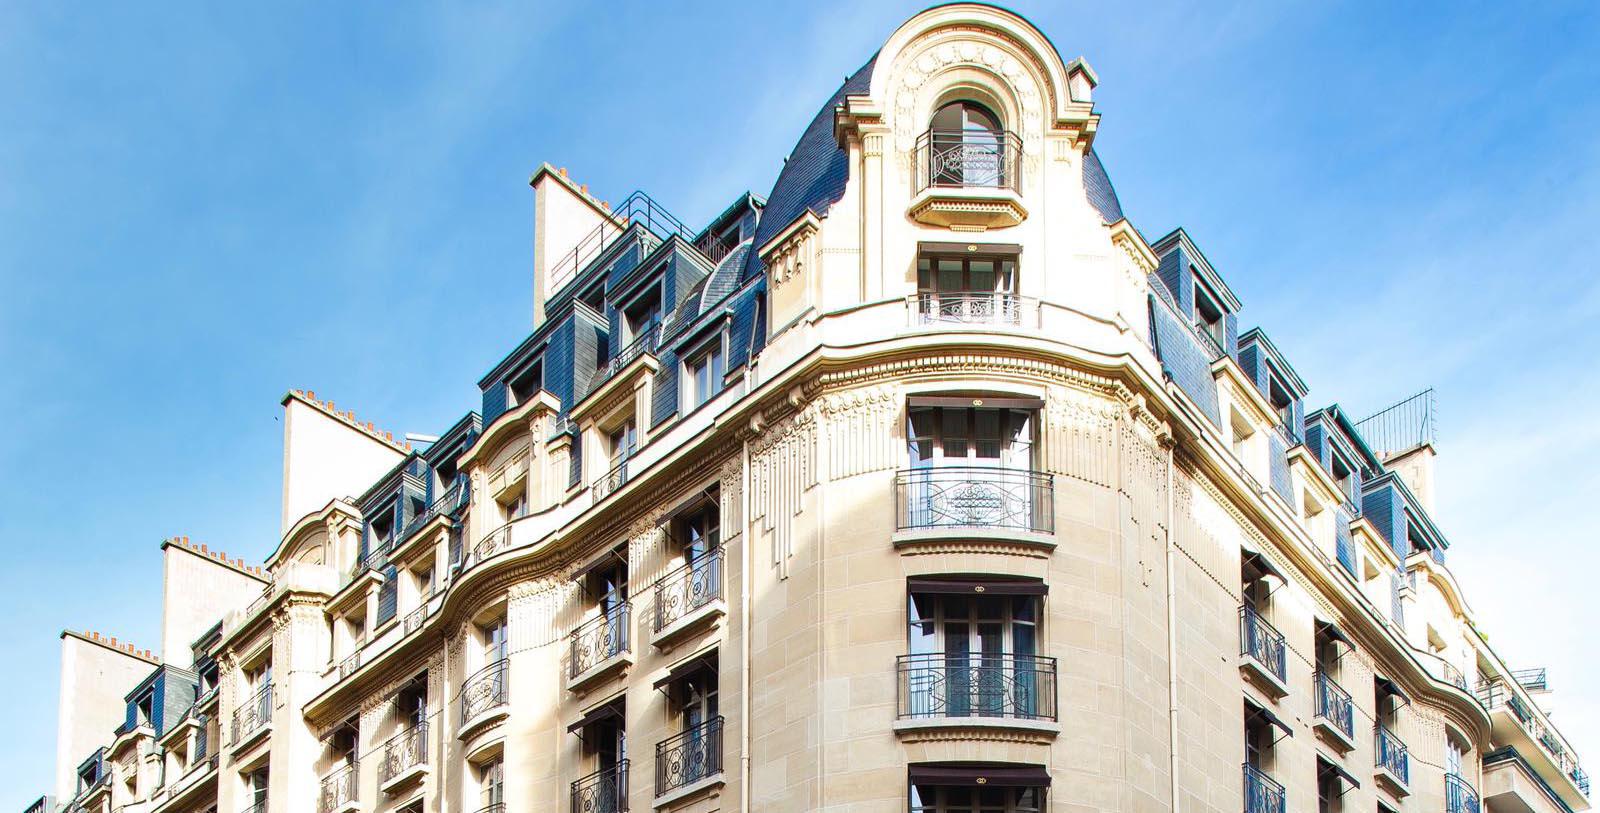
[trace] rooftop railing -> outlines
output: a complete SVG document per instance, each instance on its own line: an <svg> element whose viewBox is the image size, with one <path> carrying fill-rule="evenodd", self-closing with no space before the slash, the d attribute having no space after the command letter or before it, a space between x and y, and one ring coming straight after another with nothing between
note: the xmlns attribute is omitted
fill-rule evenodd
<svg viewBox="0 0 1600 813"><path fill-rule="evenodd" d="M1244 813L1285 813L1286 805L1286 796L1284 787L1256 767L1246 763L1243 768Z"/></svg>
<svg viewBox="0 0 1600 813"><path fill-rule="evenodd" d="M570 651L569 676L575 678L609 660L629 651L629 632L631 612L631 602L624 601L604 611L598 616L574 629L570 636Z"/></svg>
<svg viewBox="0 0 1600 813"><path fill-rule="evenodd" d="M1055 720L1057 716L1056 658L1035 655L948 652L904 655L897 658L898 716L902 719L922 719L984 717L1025 720Z"/></svg>
<svg viewBox="0 0 1600 813"><path fill-rule="evenodd" d="M663 207L641 191L636 191L610 212L610 218L603 221L577 243L571 251L556 259L549 269L549 277L552 290L562 286L637 223L657 238L664 241L673 234L681 236L685 242L693 241L694 233Z"/></svg>
<svg viewBox="0 0 1600 813"><path fill-rule="evenodd" d="M1021 137L1009 131L986 131L930 129L919 136L915 146L915 192L921 192L929 188L1002 188L1020 192L1022 145Z"/></svg>
<svg viewBox="0 0 1600 813"><path fill-rule="evenodd" d="M1285 636L1259 615L1255 608L1247 604L1239 607L1241 655L1254 660L1280 681L1287 680Z"/></svg>
<svg viewBox="0 0 1600 813"><path fill-rule="evenodd" d="M724 717L718 716L658 743L656 747L656 795L659 796L676 789L686 787L723 771L723 737Z"/></svg>
<svg viewBox="0 0 1600 813"><path fill-rule="evenodd" d="M359 781L359 761L351 761L328 774L321 781L318 808L319 813L332 813L344 806L356 801Z"/></svg>
<svg viewBox="0 0 1600 813"><path fill-rule="evenodd" d="M659 632L673 622L722 597L723 583L724 549L719 546L707 551L664 576L655 586L655 615L653 623L654 631Z"/></svg>
<svg viewBox="0 0 1600 813"><path fill-rule="evenodd" d="M612 768L600 770L573 782L571 786L571 813L621 813L628 810L628 775L629 761L624 759Z"/></svg>
<svg viewBox="0 0 1600 813"><path fill-rule="evenodd" d="M897 529L965 528L1054 532L1053 478L1051 474L1023 469L976 466L939 466L898 471L896 478Z"/></svg>

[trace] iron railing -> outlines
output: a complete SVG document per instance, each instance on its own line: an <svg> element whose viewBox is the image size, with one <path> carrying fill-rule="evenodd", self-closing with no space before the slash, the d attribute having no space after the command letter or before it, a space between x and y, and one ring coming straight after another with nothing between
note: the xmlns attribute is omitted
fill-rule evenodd
<svg viewBox="0 0 1600 813"><path fill-rule="evenodd" d="M1057 719L1056 658L1033 655L990 653L943 652L906 655L897 657L898 716L903 719L928 719L962 717L988 717L1028 720L1053 720Z"/></svg>
<svg viewBox="0 0 1600 813"><path fill-rule="evenodd" d="M1417 446L1436 442L1437 404L1433 388L1429 388L1356 422L1355 428L1371 449L1380 455L1407 451Z"/></svg>
<svg viewBox="0 0 1600 813"><path fill-rule="evenodd" d="M1448 661L1440 660L1441 672L1445 680L1463 691L1467 691L1468 687L1468 682L1466 677L1460 669Z"/></svg>
<svg viewBox="0 0 1600 813"><path fill-rule="evenodd" d="M1246 763L1243 767L1243 786L1245 803L1244 807L1245 813L1284 813L1286 806L1286 796L1284 787L1256 767Z"/></svg>
<svg viewBox="0 0 1600 813"><path fill-rule="evenodd" d="M359 647L363 645L361 642L356 642L357 649L341 660L338 669L339 678L342 680L348 677L360 668L361 662L362 651Z"/></svg>
<svg viewBox="0 0 1600 813"><path fill-rule="evenodd" d="M646 354L655 352L659 341L661 326L657 322L640 334L627 346L619 350L615 356L607 361L594 377L590 385L591 391L597 388L635 360Z"/></svg>
<svg viewBox="0 0 1600 813"><path fill-rule="evenodd" d="M1354 715L1351 695L1323 671L1318 671L1315 676L1316 684L1316 716L1326 720L1347 737L1354 737Z"/></svg>
<svg viewBox="0 0 1600 813"><path fill-rule="evenodd" d="M630 455L625 452L614 459L614 465L594 483L591 489L592 499L597 502L619 489L628 482L628 466Z"/></svg>
<svg viewBox="0 0 1600 813"><path fill-rule="evenodd" d="M602 221L596 228L578 242L571 251L558 258L549 269L550 289L554 290L564 284L581 269L627 232L632 225L638 224L662 241L674 234L681 236L687 244L695 235L680 221L642 191L636 191L610 212L610 218Z"/></svg>
<svg viewBox="0 0 1600 813"><path fill-rule="evenodd" d="M624 759L611 768L598 771L573 782L571 786L571 813L621 813L628 810L628 773L629 761Z"/></svg>
<svg viewBox="0 0 1600 813"><path fill-rule="evenodd" d="M912 327L945 324L976 325L1001 325L1038 327L1038 300L1009 293L991 292L923 292L911 296L908 301Z"/></svg>
<svg viewBox="0 0 1600 813"><path fill-rule="evenodd" d="M631 602L623 601L602 612L599 616L579 626L570 634L570 652L569 677L575 678L593 668L629 651L629 632L631 612Z"/></svg>
<svg viewBox="0 0 1600 813"><path fill-rule="evenodd" d="M511 535L511 528L508 523L490 532L473 547L472 554L472 564L476 564L494 555L509 546Z"/></svg>
<svg viewBox="0 0 1600 813"><path fill-rule="evenodd" d="M505 813L506 807L504 802L495 802L478 809L475 813Z"/></svg>
<svg viewBox="0 0 1600 813"><path fill-rule="evenodd" d="M404 633L408 635L421 628L429 613L429 602L432 596L424 597L422 604L407 614L403 621Z"/></svg>
<svg viewBox="0 0 1600 813"><path fill-rule="evenodd" d="M506 705L508 701L508 682L507 678L508 660L502 657L475 673L463 683L460 698L462 722L469 721L482 714L497 707Z"/></svg>
<svg viewBox="0 0 1600 813"><path fill-rule="evenodd" d="M1247 604L1239 607L1241 655L1253 659L1281 682L1287 679L1286 645L1283 634L1265 620L1254 607Z"/></svg>
<svg viewBox="0 0 1600 813"><path fill-rule="evenodd" d="M1546 691L1549 687L1546 668L1532 668L1528 669L1513 670L1510 675L1515 681L1529 691Z"/></svg>
<svg viewBox="0 0 1600 813"><path fill-rule="evenodd" d="M1053 475L1022 469L974 466L939 466L898 471L896 477L897 529L981 528L1049 532L1054 531Z"/></svg>
<svg viewBox="0 0 1600 813"><path fill-rule="evenodd" d="M722 757L724 717L718 716L658 743L656 747L656 796L687 786L723 771Z"/></svg>
<svg viewBox="0 0 1600 813"><path fill-rule="evenodd" d="M1376 729L1376 766L1386 770L1391 774L1403 785L1409 784L1409 758L1407 746L1390 730L1380 725Z"/></svg>
<svg viewBox="0 0 1600 813"><path fill-rule="evenodd" d="M380 784L386 783L407 771L418 766L426 764L428 757L428 724L426 720L421 720L392 738L385 744L383 759L379 766L378 774Z"/></svg>
<svg viewBox="0 0 1600 813"><path fill-rule="evenodd" d="M1477 792L1464 778L1454 773L1446 773L1445 778L1446 804L1446 813L1480 813L1481 809L1480 800Z"/></svg>
<svg viewBox="0 0 1600 813"><path fill-rule="evenodd" d="M244 808L240 813L267 813L268 809L268 801L267 796L263 795Z"/></svg>
<svg viewBox="0 0 1600 813"><path fill-rule="evenodd" d="M272 684L267 684L234 710L232 721L232 742L237 743L267 725L270 721L273 695Z"/></svg>
<svg viewBox="0 0 1600 813"><path fill-rule="evenodd" d="M656 632L682 617L722 597L723 583L724 549L719 546L707 551L664 576L655 586L655 612L653 627Z"/></svg>
<svg viewBox="0 0 1600 813"><path fill-rule="evenodd" d="M919 136L915 148L916 182L915 193L932 187L955 188L1005 188L1020 192L1022 145L1020 137L1008 131L943 130L931 129Z"/></svg>
<svg viewBox="0 0 1600 813"><path fill-rule="evenodd" d="M1583 796L1588 797L1590 792L1590 784L1589 779L1585 771L1579 766L1574 766L1571 771L1570 775Z"/></svg>
<svg viewBox="0 0 1600 813"><path fill-rule="evenodd" d="M357 801L357 794L359 781L359 761L351 761L322 778L318 806L319 813L331 813L343 806Z"/></svg>

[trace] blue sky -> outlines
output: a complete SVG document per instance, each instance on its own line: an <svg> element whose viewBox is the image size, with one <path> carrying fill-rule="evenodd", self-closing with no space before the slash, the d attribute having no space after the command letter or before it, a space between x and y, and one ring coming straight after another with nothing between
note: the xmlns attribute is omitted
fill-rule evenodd
<svg viewBox="0 0 1600 813"><path fill-rule="evenodd" d="M472 5L329 4L102 6L0 3L0 454L0 536L11 561L0 573L0 648L12 666L0 672L13 735L0 744L0 805L17 809L50 782L59 630L92 628L154 648L159 644L159 540L182 533L258 563L276 544L282 392L309 387L393 431L439 431L476 404L475 380L529 329L532 169L549 160L614 202L642 187L690 223L702 223L746 188L764 193L813 112L919 3L816 2L782 11L757 4ZM1311 385L1311 405L1337 401L1359 415L1432 385L1442 406L1440 522L1453 541L1452 564L1497 647L1518 666L1551 666L1563 729L1600 769L1600 662L1591 645L1596 614L1589 583L1600 562L1587 512L1600 488L1600 426L1583 407L1599 398L1600 100L1600 5L1253 3L1125 9L1122 4L1016 3L1070 57L1084 54L1101 74L1099 150L1133 222L1151 237L1183 224L1245 302L1242 325L1262 324Z"/></svg>

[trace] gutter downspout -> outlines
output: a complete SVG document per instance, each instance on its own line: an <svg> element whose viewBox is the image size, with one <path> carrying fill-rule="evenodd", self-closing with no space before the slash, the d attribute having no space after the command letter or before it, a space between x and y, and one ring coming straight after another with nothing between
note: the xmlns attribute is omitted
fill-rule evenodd
<svg viewBox="0 0 1600 813"><path fill-rule="evenodd" d="M750 509L750 442L747 436L742 444L741 497L740 519L741 531L741 604L740 608L741 642L744 663L741 672L741 699L742 709L740 757L740 810L744 813L751 811L751 785L750 728L752 720L751 671L753 660L751 641L751 598L752 556Z"/></svg>
<svg viewBox="0 0 1600 813"><path fill-rule="evenodd" d="M1176 554L1173 523L1174 517L1173 475L1175 439L1172 439L1167 448L1165 510L1167 643L1169 694L1169 769L1171 801L1170 813L1179 813L1180 783L1178 772L1177 745L1179 725L1177 646L1176 634L1176 587L1175 576ZM1163 376L1170 389L1171 385L1170 373Z"/></svg>

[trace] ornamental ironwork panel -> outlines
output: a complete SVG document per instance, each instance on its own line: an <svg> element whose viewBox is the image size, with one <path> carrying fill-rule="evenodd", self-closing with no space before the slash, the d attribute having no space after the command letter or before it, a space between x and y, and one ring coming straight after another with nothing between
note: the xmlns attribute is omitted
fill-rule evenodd
<svg viewBox="0 0 1600 813"><path fill-rule="evenodd" d="M1354 726L1353 705L1351 695L1325 673L1318 671L1315 676L1316 688L1316 715L1326 720L1332 724L1347 737L1353 737Z"/></svg>
<svg viewBox="0 0 1600 813"><path fill-rule="evenodd" d="M238 742L266 725L270 720L273 693L271 684L267 684L239 706L233 713L232 728L232 742Z"/></svg>
<svg viewBox="0 0 1600 813"><path fill-rule="evenodd" d="M627 454L623 454L615 464L593 484L591 489L592 499L597 502L619 489L628 482L628 468L629 458Z"/></svg>
<svg viewBox="0 0 1600 813"><path fill-rule="evenodd" d="M357 649L341 661L339 665L338 671L340 679L347 678L359 668L361 664L361 654L362 650ZM362 646L362 642L357 642L356 646Z"/></svg>
<svg viewBox="0 0 1600 813"><path fill-rule="evenodd" d="M404 633L408 635L420 629L428 616L428 602L431 598L429 599L424 599L424 603L409 613L404 620Z"/></svg>
<svg viewBox="0 0 1600 813"><path fill-rule="evenodd" d="M1057 720L1056 659L1051 657L998 653L942 652L907 655L897 657L898 716L903 719L919 719L957 717L990 717L1033 720Z"/></svg>
<svg viewBox="0 0 1600 813"><path fill-rule="evenodd" d="M493 556L510 545L511 529L509 525L505 525L490 532L475 546L472 552L472 560L471 564L475 564Z"/></svg>
<svg viewBox="0 0 1600 813"><path fill-rule="evenodd" d="M1009 293L987 292L924 292L911 296L912 326L923 326L943 324L969 324L984 325L1035 326L1038 322L1038 300Z"/></svg>
<svg viewBox="0 0 1600 813"><path fill-rule="evenodd" d="M718 716L658 743L656 747L656 795L659 796L669 791L688 786L708 777L714 776L723 770L722 758L724 717Z"/></svg>
<svg viewBox="0 0 1600 813"><path fill-rule="evenodd" d="M1407 747L1393 732L1380 725L1376 730L1376 765L1387 770L1403 784L1409 784L1409 757Z"/></svg>
<svg viewBox="0 0 1600 813"><path fill-rule="evenodd" d="M1480 801L1477 792L1464 778L1454 773L1446 773L1445 778L1446 802L1446 813L1480 813Z"/></svg>
<svg viewBox="0 0 1600 813"><path fill-rule="evenodd" d="M1286 679L1286 647L1283 635L1264 619L1250 605L1242 605L1240 609L1240 619L1241 655L1249 657L1265 668L1281 681Z"/></svg>
<svg viewBox="0 0 1600 813"><path fill-rule="evenodd" d="M507 659L502 658L482 669L467 679L463 684L460 697L462 721L468 721L496 707L505 705L508 700Z"/></svg>
<svg viewBox="0 0 1600 813"><path fill-rule="evenodd" d="M1245 804L1245 813L1284 813L1286 806L1286 797L1284 787L1258 769L1246 763L1243 767L1243 777Z"/></svg>
<svg viewBox="0 0 1600 813"><path fill-rule="evenodd" d="M660 324L655 324L638 336L628 345L620 350L617 355L607 361L597 373L590 385L591 392L643 355L655 352L660 334Z"/></svg>
<svg viewBox="0 0 1600 813"><path fill-rule="evenodd" d="M379 766L378 774L380 783L385 783L413 768L425 764L428 758L427 721L423 720L390 739L384 746L383 759Z"/></svg>
<svg viewBox="0 0 1600 813"><path fill-rule="evenodd" d="M899 471L896 477L897 529L978 528L1054 532L1053 475L1024 469L975 466L939 466Z"/></svg>
<svg viewBox="0 0 1600 813"><path fill-rule="evenodd" d="M331 813L346 804L357 801L357 794L359 774L359 761L352 761L322 778L318 807L319 813Z"/></svg>
<svg viewBox="0 0 1600 813"><path fill-rule="evenodd" d="M571 813L620 813L628 810L628 785L627 781L629 760L621 760L616 766L596 772L573 782L571 786Z"/></svg>
<svg viewBox="0 0 1600 813"><path fill-rule="evenodd" d="M629 632L631 612L631 602L623 602L610 608L597 617L581 625L570 634L570 650L569 676L574 678L607 661L629 651Z"/></svg>
<svg viewBox="0 0 1600 813"><path fill-rule="evenodd" d="M655 591L656 609L653 628L657 632L682 617L722 597L723 581L724 548L718 547L704 553L666 575L657 583Z"/></svg>
<svg viewBox="0 0 1600 813"><path fill-rule="evenodd" d="M1003 188L1020 191L1022 143L1017 134L1007 131L969 130L930 130L919 136L916 146L916 192L932 187L955 188Z"/></svg>

